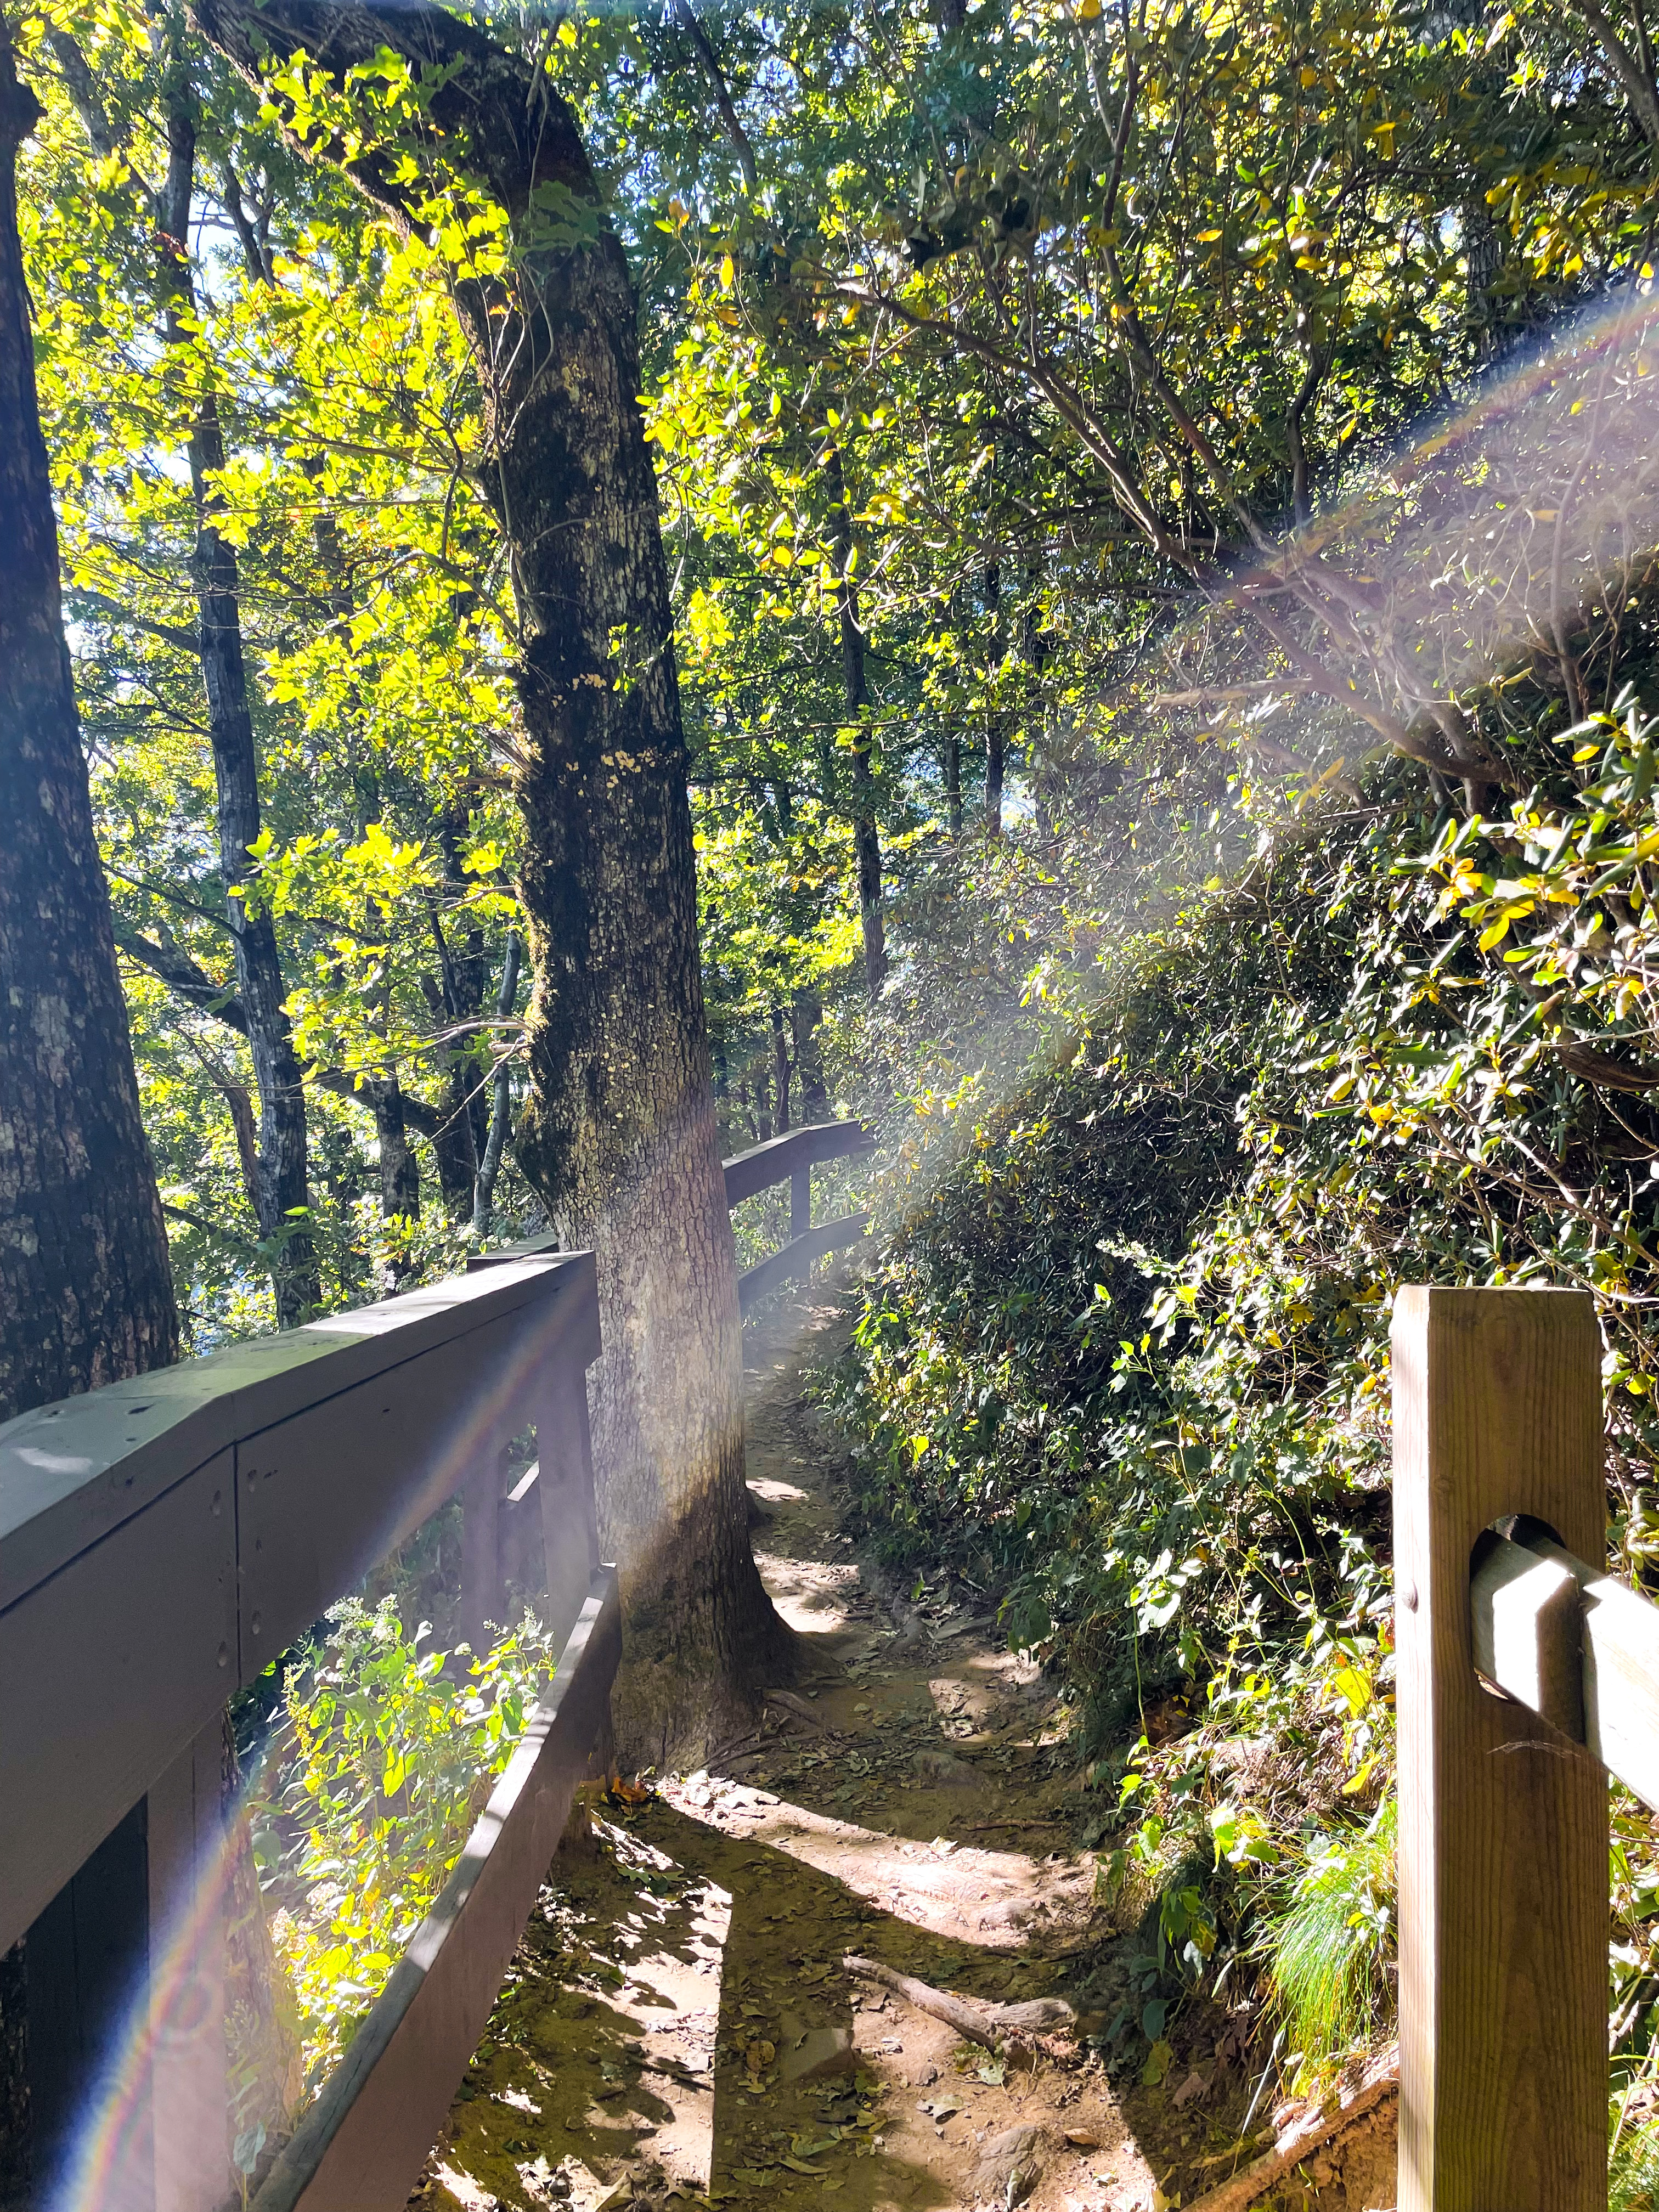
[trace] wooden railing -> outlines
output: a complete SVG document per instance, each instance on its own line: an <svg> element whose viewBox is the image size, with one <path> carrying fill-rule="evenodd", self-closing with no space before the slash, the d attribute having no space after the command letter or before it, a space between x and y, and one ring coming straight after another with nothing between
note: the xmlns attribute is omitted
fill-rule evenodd
<svg viewBox="0 0 1659 2212"><path fill-rule="evenodd" d="M35 2144L50 2159L79 2128L120 2129L124 2212L213 2212L230 2197L224 2023L227 1850L220 1807L225 1705L449 1497L464 1496L464 1602L477 1623L501 1617L502 1519L538 1510L558 1669L436 1905L254 2200L258 2212L393 2212L404 2204L472 2054L584 1771L608 1741L609 1697L621 1646L615 1575L599 1562L584 1380L600 1345L592 1255L503 1255L467 1276L30 1412L0 1427L0 1954L23 1936ZM534 1426L538 1465L505 1496L507 1442ZM121 2068L103 2087L92 2076L120 2040Z"/></svg>
<svg viewBox="0 0 1659 2212"><path fill-rule="evenodd" d="M874 1133L860 1121L842 1120L800 1127L755 1146L725 1162L726 1203L730 1208L763 1190L787 1180L791 1186L790 1238L781 1248L738 1276L740 1309L745 1315L759 1297L787 1283L808 1278L813 1263L862 1239L867 1225L863 1213L846 1214L815 1226L811 1223L811 1168L833 1159L863 1156L874 1149Z"/></svg>
<svg viewBox="0 0 1659 2212"><path fill-rule="evenodd" d="M1591 1297L1565 1291L1411 1289L1400 1292L1394 1324L1395 1628L1399 1736L1400 2212L1606 2212L1608 2097L1608 1772L1659 1806L1659 1609L1607 1575L1601 1341Z"/></svg>

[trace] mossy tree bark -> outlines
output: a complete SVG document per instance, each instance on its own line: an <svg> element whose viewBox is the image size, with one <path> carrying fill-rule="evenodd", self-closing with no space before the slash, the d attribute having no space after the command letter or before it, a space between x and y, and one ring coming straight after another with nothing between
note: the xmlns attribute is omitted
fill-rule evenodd
<svg viewBox="0 0 1659 2212"><path fill-rule="evenodd" d="M39 114L32 95L16 81L9 40L0 19L0 511L8 520L0 535L0 1416L171 1362L178 1354L178 1324L155 1175L141 1124L134 1061L118 976L108 896L96 845L61 610L56 526L40 417L15 193L15 151Z"/></svg>
<svg viewBox="0 0 1659 2212"><path fill-rule="evenodd" d="M757 1672L785 1662L787 1638L764 1595L749 1547L743 1466L740 1328L700 988L693 849L667 585L653 473L641 428L635 294L572 114L543 75L471 26L429 5L367 7L354 0L194 0L199 27L262 91L261 60L304 48L336 84L386 48L427 76L421 120L358 150L337 142L306 149L338 162L392 222L412 228L420 204L452 182L483 193L512 220L513 264L500 277L457 271L452 297L484 384L488 436L479 479L510 550L522 645L518 675L526 757L517 788L528 832L521 886L533 963L527 1041L532 1085L517 1152L563 1242L597 1249L605 1344L592 1410L605 1540L622 1562L628 1633L617 1717L630 1751L659 1759L696 1753L748 1702Z"/></svg>
<svg viewBox="0 0 1659 2212"><path fill-rule="evenodd" d="M178 1353L178 1323L156 1179L140 1121L137 1081L63 628L56 526L37 400L27 298L17 222L15 169L17 149L39 118L38 104L17 80L8 23L0 15L0 512L7 520L0 536L0 1418L170 1362ZM0 1957L0 2198L30 2188L26 1944Z"/></svg>

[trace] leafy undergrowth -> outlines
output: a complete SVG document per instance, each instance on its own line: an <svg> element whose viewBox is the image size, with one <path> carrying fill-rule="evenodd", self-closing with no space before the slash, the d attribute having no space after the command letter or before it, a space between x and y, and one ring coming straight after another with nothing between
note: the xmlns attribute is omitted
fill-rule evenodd
<svg viewBox="0 0 1659 2212"><path fill-rule="evenodd" d="M307 2091L314 2091L342 2055L414 1932L435 1902L494 1784L518 1743L539 1689L550 1678L558 1657L540 1623L529 1613L479 1658L427 1649L427 1626L409 1633L391 1595L372 1608L353 1598L331 1611L326 1646L289 1666L283 1684L283 1724L274 1737L267 1784L252 1805L255 1845L276 1960L294 1999Z"/></svg>
<svg viewBox="0 0 1659 2212"><path fill-rule="evenodd" d="M1144 2063L1200 1996L1252 1997L1278 2029L1285 2075L1302 2084L1390 2030L1393 2005L1393 1733L1388 1420L1389 1316L1401 1283L1573 1285L1595 1294L1605 1341L1610 1558L1639 1585L1655 1553L1656 1230L1659 1228L1659 1077L1643 1056L1659 1015L1654 727L1631 695L1613 712L1547 738L1523 724L1507 741L1530 785L1508 811L1461 819L1404 764L1314 798L1243 878L1114 951L1103 994L997 1107L969 1085L898 1146L889 1201L898 1222L828 1391L855 1457L863 1533L890 1562L995 1588L1011 1641L1040 1654L1071 1697L1104 1810L1106 1899L1155 1946L1162 1978L1141 2018L1115 2022L1122 2063ZM1616 1802L1611 1992L1621 2171L1641 2169L1656 2033L1656 1822Z"/></svg>

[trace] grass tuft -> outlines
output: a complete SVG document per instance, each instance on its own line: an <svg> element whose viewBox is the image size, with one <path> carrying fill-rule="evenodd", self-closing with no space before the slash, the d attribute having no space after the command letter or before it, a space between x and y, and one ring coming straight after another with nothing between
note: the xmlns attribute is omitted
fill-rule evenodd
<svg viewBox="0 0 1659 2212"><path fill-rule="evenodd" d="M1386 2010L1395 1951L1396 1801L1390 1796L1363 1829L1328 1839L1298 1880L1289 1906L1269 1924L1266 1939L1268 1986L1295 2055L1297 2080L1306 2082L1373 2039Z"/></svg>

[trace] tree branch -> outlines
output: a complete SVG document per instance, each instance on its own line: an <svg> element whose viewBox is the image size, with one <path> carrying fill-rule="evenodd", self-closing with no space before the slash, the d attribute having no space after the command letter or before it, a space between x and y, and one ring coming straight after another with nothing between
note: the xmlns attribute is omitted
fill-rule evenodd
<svg viewBox="0 0 1659 2212"><path fill-rule="evenodd" d="M1593 0L1568 0L1568 3L1592 32L1631 103L1640 129L1651 145L1659 149L1659 97L1650 75L1644 70L1602 9Z"/></svg>
<svg viewBox="0 0 1659 2212"><path fill-rule="evenodd" d="M199 1011L210 1014L246 1037L248 1030L247 1016L233 985L218 983L176 944L166 937L159 944L144 937L117 911L114 915L114 935L118 949L138 964L149 969Z"/></svg>
<svg viewBox="0 0 1659 2212"><path fill-rule="evenodd" d="M178 626L158 622L135 613L111 596L90 588L71 586L67 596L74 611L88 610L150 635L195 656L200 653L199 633Z"/></svg>
<svg viewBox="0 0 1659 2212"><path fill-rule="evenodd" d="M687 33L702 70L708 81L726 134L736 152L746 189L752 195L757 189L757 173L752 146L736 109L723 69L706 31L689 0L672 0L672 19Z"/></svg>

